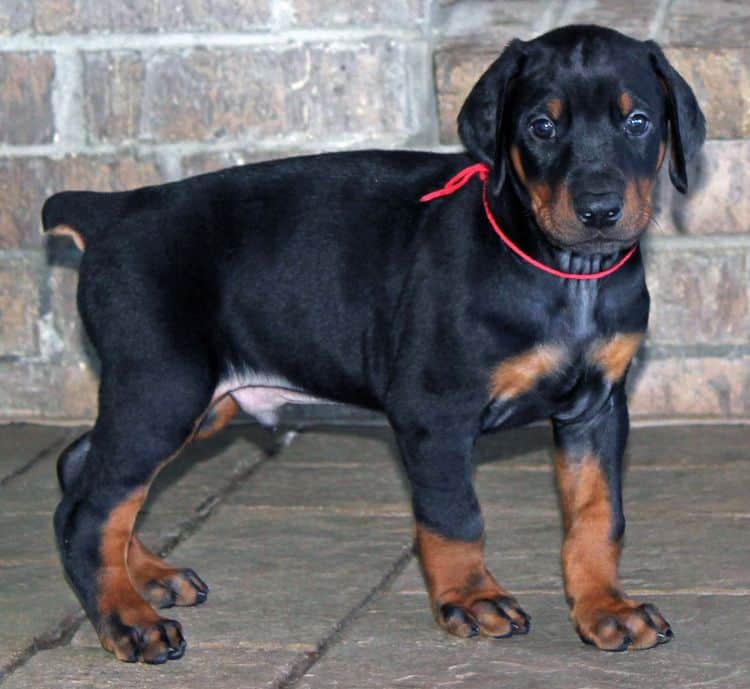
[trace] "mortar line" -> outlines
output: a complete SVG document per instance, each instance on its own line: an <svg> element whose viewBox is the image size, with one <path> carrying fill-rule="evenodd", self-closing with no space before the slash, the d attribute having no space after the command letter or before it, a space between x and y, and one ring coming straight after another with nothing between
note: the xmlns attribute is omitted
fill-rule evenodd
<svg viewBox="0 0 750 689"><path fill-rule="evenodd" d="M48 445L38 452L29 460L21 466L0 478L0 488L4 487L12 481L26 473L50 454L54 452L69 441L75 433L70 430L63 433Z"/></svg>
<svg viewBox="0 0 750 689"><path fill-rule="evenodd" d="M667 15L672 4L672 0L659 0L657 4L656 10L649 27L649 38L653 40L657 40L661 34L665 24Z"/></svg>
<svg viewBox="0 0 750 689"><path fill-rule="evenodd" d="M422 39L422 32L401 27L382 25L368 28L326 29L295 29L241 33L223 32L206 33L195 31L149 34L139 33L93 34L57 34L53 36L37 36L25 35L5 36L0 44L0 53L12 52L55 51L59 50L96 51L171 49L258 47L272 48L283 51L300 44L323 43L338 45L349 45L366 40L390 40L409 41Z"/></svg>
<svg viewBox="0 0 750 689"><path fill-rule="evenodd" d="M292 689L314 665L324 658L328 651L338 643L359 617L369 606L383 595L403 572L414 557L413 545L403 546L401 553L391 565L377 584L338 622L316 644L315 650L304 654L270 686L274 689Z"/></svg>
<svg viewBox="0 0 750 689"><path fill-rule="evenodd" d="M230 482L202 501L194 510L193 515L183 522L175 535L163 538L155 550L161 557L166 557L179 545L198 532L219 509L237 490L243 484L250 479L283 450L291 444L296 436L296 431L287 431L276 438L272 446L263 452L262 458L231 478ZM83 610L79 608L66 614L51 627L32 639L10 662L0 667L0 685L16 671L24 666L41 651L50 650L68 645L77 631L87 618Z"/></svg>

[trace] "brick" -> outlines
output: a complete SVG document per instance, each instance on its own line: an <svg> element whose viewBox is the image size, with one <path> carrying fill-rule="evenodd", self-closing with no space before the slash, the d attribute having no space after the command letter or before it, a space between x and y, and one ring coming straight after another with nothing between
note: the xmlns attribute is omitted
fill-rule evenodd
<svg viewBox="0 0 750 689"><path fill-rule="evenodd" d="M686 251L653 249L647 252L646 274L652 300L649 332L652 341L661 344L698 345L745 344L750 343L750 249L731 248L723 249L718 247L714 249L690 250Z"/></svg>
<svg viewBox="0 0 750 689"><path fill-rule="evenodd" d="M10 256L3 256L0 260L0 358L9 356L13 357L35 355L38 350L37 325L40 313L40 292L39 288L41 267L41 257L31 254L21 255L15 253Z"/></svg>
<svg viewBox="0 0 750 689"><path fill-rule="evenodd" d="M656 234L707 235L747 233L750 229L750 140L734 141L708 141L702 153L691 162L688 169L689 193L685 196L674 189L666 173L666 163L654 192L654 201L657 221L652 230Z"/></svg>
<svg viewBox="0 0 750 689"><path fill-rule="evenodd" d="M709 2L702 0L675 0L670 6L662 33L661 39L667 43L679 45L735 47L745 47L750 33L750 7L748 3L735 0L713 0Z"/></svg>
<svg viewBox="0 0 750 689"><path fill-rule="evenodd" d="M3 381L0 391L0 417L7 419L93 419L96 414L96 408L98 384L96 374L88 367L83 364L66 366L46 363L0 361L0 377Z"/></svg>
<svg viewBox="0 0 750 689"><path fill-rule="evenodd" d="M88 97L85 102L85 112L87 120L87 135L90 143L95 143L126 140L137 138L141 113L142 86L145 70L145 65L139 53L128 51L120 52L101 52L87 53L83 54L84 81L88 86ZM105 88L96 88L96 85L106 85Z"/></svg>
<svg viewBox="0 0 750 689"><path fill-rule="evenodd" d="M209 152L185 156L182 160L182 166L183 176L191 176L215 171L230 167L270 160L274 160L300 154L299 150L279 148L271 151L267 150L260 151L249 149L245 151Z"/></svg>
<svg viewBox="0 0 750 689"><path fill-rule="evenodd" d="M656 16L658 4L650 0L594 0L593 2L577 3L570 3L568 11L564 15L560 24L595 24L612 27L621 32L638 39L643 40L650 38L650 26Z"/></svg>
<svg viewBox="0 0 750 689"><path fill-rule="evenodd" d="M3 86L0 90L0 142L8 144L19 145L39 144L51 142L54 134L54 119L52 105L52 87L55 71L53 57L47 53L10 53L0 53L0 82Z"/></svg>
<svg viewBox="0 0 750 689"><path fill-rule="evenodd" d="M469 46L481 43L487 46L494 46L496 50L513 38L529 39L538 33L549 3L542 0L507 0L501 3L494 0L478 0L473 2L446 2L434 3L434 29L444 36L465 40Z"/></svg>
<svg viewBox="0 0 750 689"><path fill-rule="evenodd" d="M425 0L396 0L391 2L333 3L328 0L292 0L290 25L297 27L308 27L369 26L378 25L414 27L414 24L423 20L425 16Z"/></svg>
<svg viewBox="0 0 750 689"><path fill-rule="evenodd" d="M670 61L692 87L707 119L709 137L715 139L733 139L750 138L750 48L669 48L665 50Z"/></svg>
<svg viewBox="0 0 750 689"><path fill-rule="evenodd" d="M70 156L60 159L48 159L36 157L0 159L0 197L8 200L0 206L0 248L25 248L42 246L42 239L40 232L40 213L43 202L51 193L68 189L87 189L104 191L127 189L163 181L164 176L154 161L120 154L116 156Z"/></svg>
<svg viewBox="0 0 750 689"><path fill-rule="evenodd" d="M33 16L33 4L29 2L20 2L17 0L0 0L0 34L10 34L26 29L31 25Z"/></svg>
<svg viewBox="0 0 750 689"><path fill-rule="evenodd" d="M36 0L32 30L42 33L134 32L189 31L242 31L266 28L270 20L270 3L266 0L179 0L167 2L155 2L151 0L130 0L126 2L103 2L99 0Z"/></svg>
<svg viewBox="0 0 750 689"><path fill-rule="evenodd" d="M97 371L99 365L97 355L87 337L77 310L76 297L78 281L78 271L74 264L63 267L54 264L50 268L48 281L49 311L41 323L40 335L43 339L42 348L46 360L56 364L83 364Z"/></svg>
<svg viewBox="0 0 750 689"><path fill-rule="evenodd" d="M383 136L408 138L428 125L411 113L408 85L411 77L410 52L405 45L386 40L375 39L351 45L306 44L301 46L274 48L201 49L156 53L146 61L140 116L133 116L132 98L122 95L124 85L119 76L102 83L98 78L104 73L103 64L116 64L117 56L95 57L86 73L86 108L91 117L103 119L89 123L93 133L104 132L108 141L127 140L137 134L139 140L161 142L186 141L215 141L259 137L304 136L312 139L333 134L361 140ZM126 62L128 70L136 68L128 55ZM103 90L114 91L113 95L97 93ZM138 132L131 130L138 120Z"/></svg>
<svg viewBox="0 0 750 689"><path fill-rule="evenodd" d="M698 358L675 357L648 361L629 379L630 410L634 416L669 417L681 416L722 418L729 417L747 417L750 413L750 357L727 358L711 357Z"/></svg>
<svg viewBox="0 0 750 689"><path fill-rule="evenodd" d="M437 51L434 57L441 143L449 144L459 143L456 119L464 101L473 86L482 74L497 57L500 51L496 48L473 48L461 44Z"/></svg>

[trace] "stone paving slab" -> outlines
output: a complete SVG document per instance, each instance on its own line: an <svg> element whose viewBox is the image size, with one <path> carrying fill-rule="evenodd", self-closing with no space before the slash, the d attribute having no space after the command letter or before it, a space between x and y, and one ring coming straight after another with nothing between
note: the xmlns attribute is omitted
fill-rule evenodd
<svg viewBox="0 0 750 689"><path fill-rule="evenodd" d="M61 444L54 452L48 453L27 471L0 488L0 611L0 670L17 659L34 640L55 629L63 618L75 614L79 608L76 598L64 579L57 555L52 528L52 516L60 497L55 468ZM174 536L205 500L220 490L230 478L262 459L261 443L268 441L257 428L248 427L242 432L232 431L189 449L162 473L155 483L141 523L145 541L154 547ZM29 457L37 453L40 443L54 436L47 427L37 427L38 437L30 430L6 426L0 434L10 446L15 442L18 455ZM65 439L74 437L84 429L65 429ZM204 461L215 456L211 463Z"/></svg>
<svg viewBox="0 0 750 689"><path fill-rule="evenodd" d="M675 628L676 638L671 644L648 651L615 654L598 651L581 643L570 624L561 592L521 595L521 602L533 618L530 635L497 641L481 639L461 640L442 632L433 621L424 591L414 592L423 584L415 563L402 576L394 592L383 597L351 626L344 639L307 673L296 689L371 689L453 687L484 689L501 686L535 689L600 689L719 686L728 689L750 688L750 663L745 652L746 636L737 632L745 628L750 596L660 595L649 598L663 610Z"/></svg>
<svg viewBox="0 0 750 689"><path fill-rule="evenodd" d="M0 427L0 487L8 482L17 471L21 470L36 458L50 448L63 444L71 433L71 429L57 426L43 426L19 423Z"/></svg>
<svg viewBox="0 0 750 689"><path fill-rule="evenodd" d="M165 611L182 622L189 645L184 659L157 667L123 665L102 651L90 625L85 622L67 646L38 653L5 680L3 687L256 687L286 687L298 668L310 668L296 687L366 687L511 686L552 689L672 686L750 688L744 642L750 599L750 544L745 536L750 513L748 502L750 426L637 429L633 432L626 492L628 532L621 573L630 592L658 604L676 628L677 642L647 653L605 654L581 645L566 617L559 566L560 524L550 458L550 431L546 426L486 436L479 443L477 484L488 528L488 562L500 581L515 592L535 619L531 635L497 643L460 641L441 632L431 619L423 583L414 560L383 596L383 583L403 559L411 537L408 492L399 468L390 431L385 428L325 429L301 433L277 455L253 466L267 437L254 427L234 428L171 466L155 489L142 525L150 544L178 532L197 504L249 465L256 470L236 485L200 528L177 546L169 559L196 569L212 588L203 607ZM42 502L33 510L23 496L31 490L54 497L54 483L40 462L13 483L0 518L31 540L49 517ZM9 586L0 570L0 590L20 611L25 604L32 619L59 571L54 550L39 541L33 575ZM0 532L0 554L23 558L4 528ZM0 632L13 628L0 619Z"/></svg>

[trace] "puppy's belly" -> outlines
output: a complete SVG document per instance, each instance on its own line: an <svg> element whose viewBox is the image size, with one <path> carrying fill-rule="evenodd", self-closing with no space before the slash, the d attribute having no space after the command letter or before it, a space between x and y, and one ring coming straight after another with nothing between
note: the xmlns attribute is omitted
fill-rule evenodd
<svg viewBox="0 0 750 689"><path fill-rule="evenodd" d="M329 403L331 401L316 397L294 387L287 381L279 377L253 373L235 377L219 385L213 396L214 403L228 393L244 412L254 417L262 424L272 426L277 423L280 409L286 404L298 404Z"/></svg>
<svg viewBox="0 0 750 689"><path fill-rule="evenodd" d="M253 416L260 422L266 425L276 425L280 408L285 404L300 404L323 403L328 401L304 393L284 388L258 386L241 388L230 393L242 410L246 413Z"/></svg>

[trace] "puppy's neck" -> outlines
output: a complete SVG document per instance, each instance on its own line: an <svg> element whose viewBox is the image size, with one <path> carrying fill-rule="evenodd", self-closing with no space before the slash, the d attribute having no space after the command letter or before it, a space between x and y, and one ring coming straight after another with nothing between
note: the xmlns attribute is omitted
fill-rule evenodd
<svg viewBox="0 0 750 689"><path fill-rule="evenodd" d="M488 188L488 202L492 213L504 232L513 243L532 258L551 268L567 273L582 274L590 274L605 270L613 266L624 257L626 250L610 253L580 254L570 249L565 249L555 246L546 236L539 226L530 208L519 196L511 183L506 182L498 194L492 194Z"/></svg>

